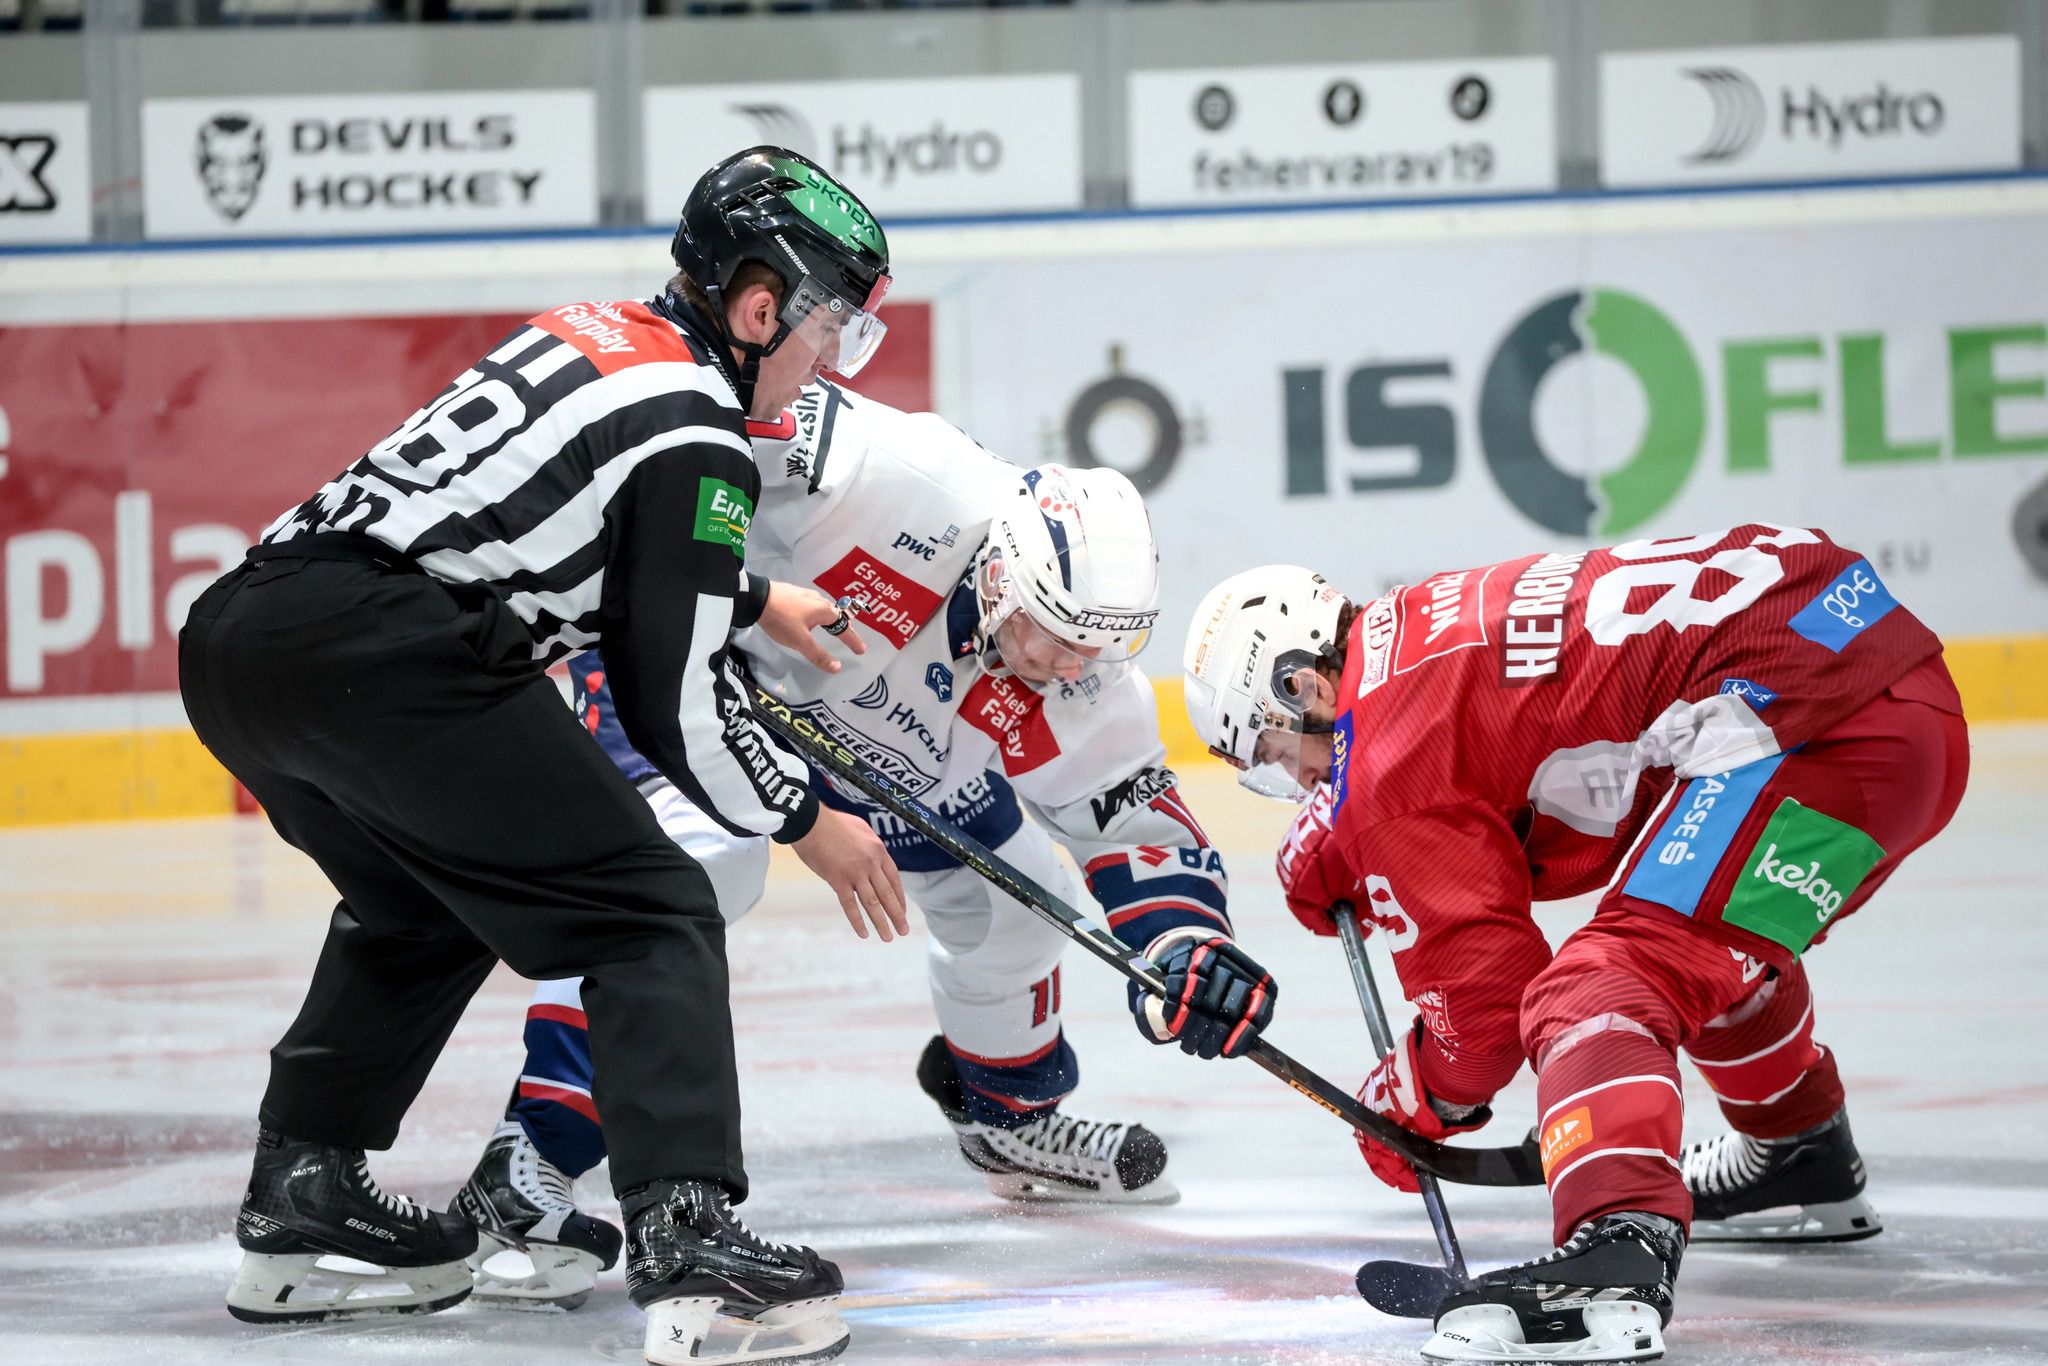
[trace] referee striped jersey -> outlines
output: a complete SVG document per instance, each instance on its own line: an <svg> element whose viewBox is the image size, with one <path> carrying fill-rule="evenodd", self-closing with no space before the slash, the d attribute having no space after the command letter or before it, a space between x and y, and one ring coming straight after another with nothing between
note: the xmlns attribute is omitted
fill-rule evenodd
<svg viewBox="0 0 2048 1366"><path fill-rule="evenodd" d="M581 302L552 310L524 324L319 492L264 530L266 544L333 530L371 537L409 556L434 578L496 591L527 627L537 668L602 639L618 717L637 747L701 807L734 832L800 838L817 815L803 764L780 748L752 715L726 651L729 635L759 618L768 588L742 572L745 534L760 489L741 407L702 318L671 295L650 303Z"/></svg>

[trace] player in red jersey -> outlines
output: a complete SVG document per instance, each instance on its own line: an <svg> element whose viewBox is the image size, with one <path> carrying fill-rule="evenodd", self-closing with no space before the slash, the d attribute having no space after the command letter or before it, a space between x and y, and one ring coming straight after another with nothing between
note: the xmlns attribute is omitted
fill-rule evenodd
<svg viewBox="0 0 2048 1366"><path fill-rule="evenodd" d="M1496 1092L1528 1060L1537 1072L1541 1139L1559 1249L1545 1258L1485 1275L1441 1304L1426 1359L1633 1361L1659 1355L1680 1255L1691 1238L1842 1240L1876 1233L1832 1055L1813 1041L1812 1002L1799 958L1950 820L1964 789L1969 751L1961 707L1934 634L1894 600L1868 561L1816 531L1758 523L1704 535L1537 556L1435 576L1358 605L1305 569L1275 566L1242 573L1214 589L1196 612L1185 655L1188 706L1199 734L1255 790L1308 802L1279 857L1291 911L1316 933L1334 933L1327 908L1348 900L1387 935L1416 1024L1368 1079L1360 1099L1432 1139L1479 1127ZM1698 1064L1734 1131L1681 1152L1680 1047ZM1552 954L1529 906L1605 887L1594 917ZM1374 1172L1412 1191L1414 1174L1395 1154L1361 1139Z"/></svg>

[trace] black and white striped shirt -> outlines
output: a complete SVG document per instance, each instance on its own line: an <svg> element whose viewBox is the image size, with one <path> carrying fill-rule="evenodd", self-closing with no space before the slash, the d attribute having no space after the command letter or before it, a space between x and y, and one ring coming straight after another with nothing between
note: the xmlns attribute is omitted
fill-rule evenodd
<svg viewBox="0 0 2048 1366"><path fill-rule="evenodd" d="M652 303L573 303L532 319L463 373L356 463L263 532L267 544L322 530L359 534L395 547L442 581L485 585L502 596L530 631L537 668L602 639L614 703L634 745L702 808L734 832L800 838L817 817L803 764L778 746L753 716L726 653L729 634L759 618L768 585L750 582L741 569L745 531L760 489L742 412L728 376L673 298Z"/></svg>

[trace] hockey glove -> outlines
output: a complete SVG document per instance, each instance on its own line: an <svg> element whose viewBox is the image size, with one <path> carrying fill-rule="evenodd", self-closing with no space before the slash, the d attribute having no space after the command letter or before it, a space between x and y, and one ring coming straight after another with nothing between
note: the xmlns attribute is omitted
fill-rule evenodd
<svg viewBox="0 0 2048 1366"><path fill-rule="evenodd" d="M1431 1099L1420 1081L1419 1051L1422 1023L1420 1018L1366 1079L1357 1096L1361 1104L1423 1137L1439 1142L1451 1135L1479 1128L1491 1119L1489 1106L1455 1106ZM1372 1172L1390 1187L1412 1193L1420 1190L1416 1175L1408 1160L1360 1132L1355 1135L1361 1151Z"/></svg>
<svg viewBox="0 0 2048 1366"><path fill-rule="evenodd" d="M1132 982L1129 1001L1140 1033L1154 1044L1178 1043L1184 1052L1203 1058L1236 1057L1249 1050L1272 1018L1278 987L1267 972L1227 936L1197 927L1182 927L1165 932L1153 941L1145 953L1160 970L1166 989L1165 997L1155 997Z"/></svg>
<svg viewBox="0 0 2048 1366"><path fill-rule="evenodd" d="M1355 879L1333 836L1332 788L1320 784L1301 809L1277 857L1276 870L1290 912L1314 934L1333 937L1337 932L1329 907L1339 901L1356 901Z"/></svg>

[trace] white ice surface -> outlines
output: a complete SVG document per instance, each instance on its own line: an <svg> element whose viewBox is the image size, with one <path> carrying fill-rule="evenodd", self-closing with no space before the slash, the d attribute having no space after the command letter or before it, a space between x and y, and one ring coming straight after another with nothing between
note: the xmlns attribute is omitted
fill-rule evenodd
<svg viewBox="0 0 2048 1366"><path fill-rule="evenodd" d="M1182 1204L1130 1213L1004 1206L987 1195L911 1076L930 1026L921 944L857 943L817 887L780 864L768 901L730 939L753 1195L744 1213L768 1235L812 1241L846 1269L852 1362L1354 1363L1414 1361L1421 1325L1378 1316L1351 1292L1351 1271L1365 1258L1434 1255L1419 1204L1372 1181L1341 1124L1247 1064L1204 1064L1138 1040L1113 977L1075 952L1064 975L1068 1030L1084 1062L1075 1112L1139 1117L1168 1139ZM12 1363L551 1363L638 1360L641 1322L615 1269L575 1314L509 1314L464 1306L438 1316L299 1328L256 1329L230 1320L220 1302L237 1255L229 1228L247 1166L267 1047L296 1010L332 898L315 871L254 819L0 831L0 1359ZM1981 731L1971 794L1956 825L1812 958L1822 1036L1839 1054L1885 1235L1839 1248L1692 1251L1686 1261L1668 1359L1701 1365L2048 1361L2048 1067L2043 1061L2048 979L2048 730ZM1239 932L1284 984L1274 1041L1347 1086L1370 1064L1340 950L1300 932L1276 903L1269 854L1286 812L1202 776L1192 799L1232 862ZM391 1151L372 1160L384 1187L445 1205L479 1152L518 1066L525 985L502 970L476 999ZM1543 1193L1450 1189L1450 1206L1475 1266L1519 1259L1549 1246ZM1527 1123L1534 1089L1525 1077L1504 1096L1489 1142L1510 1142ZM1712 1132L1718 1115L1695 1080L1687 1135ZM1583 906L1546 909L1546 929L1568 932ZM600 1173L582 1184L593 1209L613 1215Z"/></svg>

